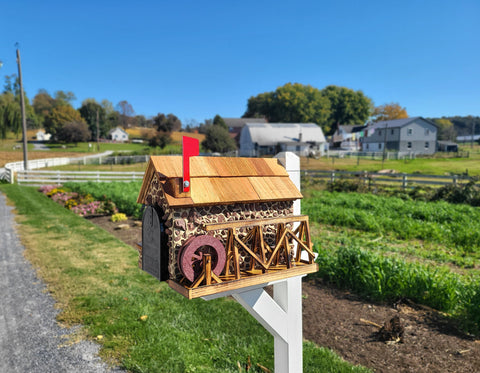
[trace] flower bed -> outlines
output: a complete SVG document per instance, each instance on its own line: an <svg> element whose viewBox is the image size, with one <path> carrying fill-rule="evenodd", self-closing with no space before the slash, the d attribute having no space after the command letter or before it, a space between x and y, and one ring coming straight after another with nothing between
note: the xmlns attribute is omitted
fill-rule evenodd
<svg viewBox="0 0 480 373"><path fill-rule="evenodd" d="M112 215L118 213L118 209L113 201L107 199L99 201L94 199L90 194L81 194L74 192L62 187L63 186L47 185L39 188L39 191L56 202L80 216L85 217L95 215Z"/></svg>

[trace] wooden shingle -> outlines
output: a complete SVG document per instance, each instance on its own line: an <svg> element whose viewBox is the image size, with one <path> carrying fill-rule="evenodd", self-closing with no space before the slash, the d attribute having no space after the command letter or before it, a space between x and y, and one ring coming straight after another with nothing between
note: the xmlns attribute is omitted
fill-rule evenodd
<svg viewBox="0 0 480 373"><path fill-rule="evenodd" d="M184 207L199 205L225 204L293 200L303 197L290 179L288 174L276 159L212 157L195 156L190 158L190 173L191 187L189 195L172 192L171 185L181 186L182 170L182 156L152 156L149 161L137 202L146 204L146 197L155 174L164 186L163 190L167 201L170 206Z"/></svg>

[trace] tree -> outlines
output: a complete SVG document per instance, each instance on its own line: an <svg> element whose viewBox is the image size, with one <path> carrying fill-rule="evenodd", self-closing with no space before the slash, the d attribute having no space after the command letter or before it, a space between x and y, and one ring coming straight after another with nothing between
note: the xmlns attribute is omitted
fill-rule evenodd
<svg viewBox="0 0 480 373"><path fill-rule="evenodd" d="M105 99L103 99L100 104L101 104L102 108L104 109L107 116L114 112L115 111L113 105L109 100Z"/></svg>
<svg viewBox="0 0 480 373"><path fill-rule="evenodd" d="M16 74L13 74L5 76L4 93L10 93L14 95L15 96L19 96L20 94L20 88L19 79L17 75Z"/></svg>
<svg viewBox="0 0 480 373"><path fill-rule="evenodd" d="M236 145L234 139L230 135L227 129L219 125L208 125L206 131L206 136L201 144L207 151L224 153L229 151L236 150Z"/></svg>
<svg viewBox="0 0 480 373"><path fill-rule="evenodd" d="M340 87L333 85L325 87L321 92L323 97L327 98L330 103L330 112L325 126L326 132L333 133L336 129L338 125L343 125L362 124L369 118L373 104L370 98L364 95L362 91L357 91L344 87Z"/></svg>
<svg viewBox="0 0 480 373"><path fill-rule="evenodd" d="M21 131L22 126L21 121L21 111L20 106L15 97L13 93L9 91L5 91L4 93L0 95L0 130L2 139L5 139L7 136L7 132L11 131L18 137Z"/></svg>
<svg viewBox="0 0 480 373"><path fill-rule="evenodd" d="M409 118L407 113L406 108L401 107L398 103L389 103L391 104L386 104L378 106L374 108L372 116L375 117L375 121L384 121L398 119Z"/></svg>
<svg viewBox="0 0 480 373"><path fill-rule="evenodd" d="M330 130L325 125L330 113L330 103L328 99L322 95L321 91L309 85L304 85L297 83L288 83L283 86L278 88L273 92L266 92L249 98L247 105L247 110L243 116L244 118L253 117L264 117L271 122L278 122L301 123L312 122L318 124L325 130Z"/></svg>
<svg viewBox="0 0 480 373"><path fill-rule="evenodd" d="M53 109L51 113L47 116L44 123L44 127L47 132L51 134L53 139L58 139L58 134L62 127L66 124L72 122L83 122L83 118L81 116L79 112L69 105L63 105Z"/></svg>
<svg viewBox="0 0 480 373"><path fill-rule="evenodd" d="M76 97L73 92L69 91L67 92L60 90L55 92L55 107L64 106L72 106L72 101L76 100Z"/></svg>
<svg viewBox="0 0 480 373"><path fill-rule="evenodd" d="M33 99L33 108L35 113L39 119L39 124L43 125L45 118L48 116L55 106L55 101L53 97L44 89L40 89Z"/></svg>
<svg viewBox="0 0 480 373"><path fill-rule="evenodd" d="M82 102L82 106L78 110L82 117L88 125L88 128L92 135L92 139L97 139L97 112L98 116L99 137L106 137L111 127L108 127L104 108L94 99L87 99Z"/></svg>
<svg viewBox="0 0 480 373"><path fill-rule="evenodd" d="M82 122L71 122L65 124L58 132L57 136L59 141L63 141L67 143L74 143L76 147L78 142L84 142L90 139L91 134L86 123Z"/></svg>
<svg viewBox="0 0 480 373"><path fill-rule="evenodd" d="M214 118L213 120L213 124L216 125L218 125L228 130L228 128L224 120L221 116L217 114Z"/></svg>
<svg viewBox="0 0 480 373"><path fill-rule="evenodd" d="M124 100L120 101L117 105L117 110L120 115L119 116L120 121L120 125L126 128L128 125L129 118L135 114L135 112L133 109L132 105L127 102L129 101Z"/></svg>
<svg viewBox="0 0 480 373"><path fill-rule="evenodd" d="M170 133L157 131L154 135L149 138L149 146L154 147L158 147L161 149L165 148L164 147L172 142L172 137L171 139Z"/></svg>
<svg viewBox="0 0 480 373"><path fill-rule="evenodd" d="M8 121L11 124L7 124L9 127L17 136L21 130L21 111L20 106L21 98L19 77L15 74L5 76L4 92L3 90L2 96L4 96L4 101L8 101L10 107L2 110L3 114L7 113ZM25 91L24 96L25 111L27 127L30 128L34 128L38 127L38 119L31 105ZM17 121L11 119L17 117L13 113L17 111L17 107L20 120L18 127L17 125Z"/></svg>
<svg viewBox="0 0 480 373"><path fill-rule="evenodd" d="M453 124L450 120L445 118L440 118L442 119L435 119L434 122L438 127L438 133L437 140L455 141L457 135Z"/></svg>
<svg viewBox="0 0 480 373"><path fill-rule="evenodd" d="M169 133L173 131L177 131L181 129L182 125L181 121L174 115L169 113L166 117L164 114L160 113L158 115L153 118L153 122L154 126L157 130L157 131Z"/></svg>

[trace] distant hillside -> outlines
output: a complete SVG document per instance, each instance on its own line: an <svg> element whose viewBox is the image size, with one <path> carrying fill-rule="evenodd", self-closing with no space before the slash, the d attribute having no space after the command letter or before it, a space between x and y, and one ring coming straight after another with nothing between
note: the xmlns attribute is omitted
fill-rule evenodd
<svg viewBox="0 0 480 373"><path fill-rule="evenodd" d="M480 117L476 116L469 116L465 117L457 116L452 117L432 118L427 118L433 121L436 119L448 119L453 123L457 136L466 136L472 134L472 125L474 125L474 134L480 134Z"/></svg>

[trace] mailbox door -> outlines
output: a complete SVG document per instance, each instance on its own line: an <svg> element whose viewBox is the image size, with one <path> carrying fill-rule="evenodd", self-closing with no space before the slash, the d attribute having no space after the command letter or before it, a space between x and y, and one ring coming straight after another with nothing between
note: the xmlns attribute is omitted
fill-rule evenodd
<svg viewBox="0 0 480 373"><path fill-rule="evenodd" d="M164 231L164 223L161 219L162 213L159 209L152 206L147 206L144 211L142 222L142 269L155 277L161 281L168 280L168 249L166 239L166 235Z"/></svg>

